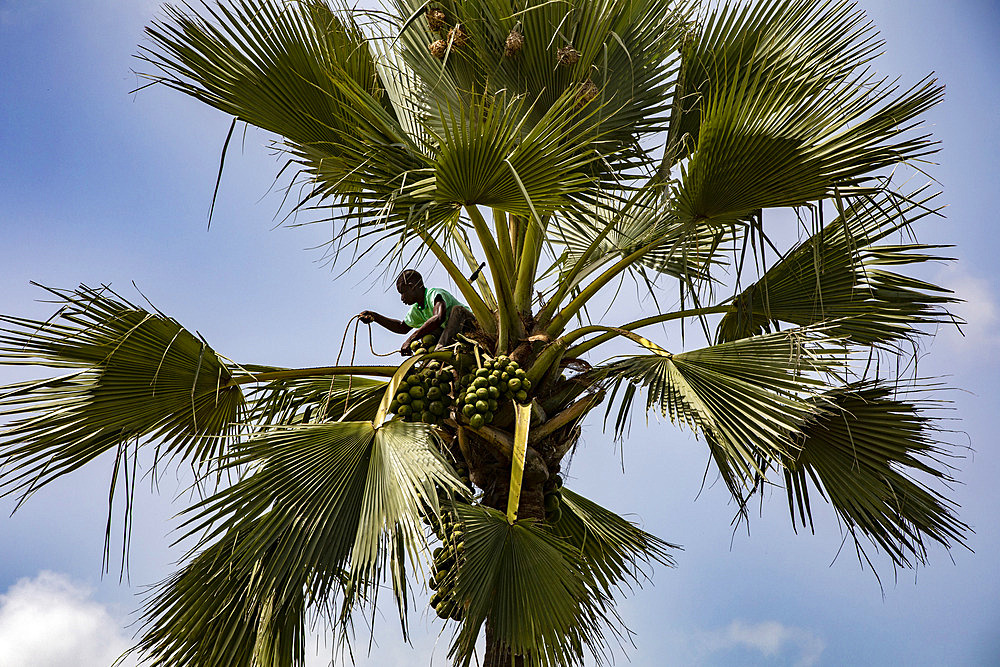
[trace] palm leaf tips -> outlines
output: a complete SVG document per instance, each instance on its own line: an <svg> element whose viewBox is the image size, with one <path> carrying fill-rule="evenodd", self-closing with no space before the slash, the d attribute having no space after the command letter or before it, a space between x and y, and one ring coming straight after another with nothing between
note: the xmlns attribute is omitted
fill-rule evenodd
<svg viewBox="0 0 1000 667"><path fill-rule="evenodd" d="M203 466L223 452L243 416L245 397L238 386L229 386L232 376L228 367L205 342L169 318L126 301L110 290L82 287L76 290L49 290L61 306L55 318L44 322L4 317L0 353L6 362L75 369L69 374L49 380L14 385L0 390L0 411L15 418L0 437L6 470L2 482L7 493L30 491L84 465L108 450L124 456L130 443L156 441L166 444L160 456L177 457Z"/></svg>

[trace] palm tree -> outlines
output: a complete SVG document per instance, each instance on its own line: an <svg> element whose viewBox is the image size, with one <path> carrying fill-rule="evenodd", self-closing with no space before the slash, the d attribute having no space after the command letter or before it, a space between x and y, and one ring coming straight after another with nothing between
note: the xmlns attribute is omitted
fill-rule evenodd
<svg viewBox="0 0 1000 667"><path fill-rule="evenodd" d="M561 466L579 442L581 421L601 405L616 437L625 438L633 416L655 411L698 436L741 511L767 486L784 485L793 526L812 527L812 501L828 501L863 559L883 551L895 568L924 564L930 544L963 545L969 530L938 488L951 480L932 382L900 373L930 326L950 321L951 292L898 271L941 258L910 235L911 226L941 209L932 189L908 184L936 148L919 119L943 94L932 78L905 89L869 69L881 42L855 4L838 0L776 0L746 4L651 1L396 0L387 11L363 11L318 0L228 0L196 7L172 7L147 29L151 43L141 54L153 79L275 135L304 195L295 208L337 226L333 255L340 264L379 260L388 275L404 265L434 263L446 272L475 319L455 345L422 349L399 365L291 369L235 363L162 312L130 302L108 288L48 289L61 307L45 322L5 315L0 346L3 362L63 369L61 375L2 387L2 492L25 496L111 450L127 475L141 453L158 465L191 465L206 493L183 513L182 532L190 547L185 563L147 599L138 652L153 665L302 665L307 615L325 615L347 641L354 611L372 609L382 586L391 587L406 637L410 585L430 586L435 612L455 630L448 658L468 666L485 632L484 664L567 665L606 661L626 632L614 601L656 565L671 565L673 546L562 485ZM628 322L594 316L625 295L613 289L629 278L646 297L648 316ZM667 322L684 324L684 350L668 350L637 332Z"/></svg>

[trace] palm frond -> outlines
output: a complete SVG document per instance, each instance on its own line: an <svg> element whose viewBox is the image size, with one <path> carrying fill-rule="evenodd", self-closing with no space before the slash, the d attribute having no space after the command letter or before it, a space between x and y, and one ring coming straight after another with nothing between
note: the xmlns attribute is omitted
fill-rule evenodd
<svg viewBox="0 0 1000 667"><path fill-rule="evenodd" d="M243 121L283 137L286 150L312 185L299 206L331 197L346 210L337 217L347 225L345 243L356 243L373 234L377 240L395 236L401 231L441 226L452 218L451 210L442 209L420 192L420 183L432 174L426 146L407 132L397 114L392 95L387 93L365 32L347 11L336 12L321 1L290 2L231 0L213 7L205 6L200 14L167 7L167 17L146 29L155 47L143 50L143 58L163 73L149 76ZM412 126L412 114L402 120Z"/></svg>
<svg viewBox="0 0 1000 667"><path fill-rule="evenodd" d="M747 481L765 472L761 463L792 455L798 449L793 437L816 408L808 399L826 387L822 378L844 363L842 346L823 329L811 328L752 337L682 353L627 356L597 369L615 388L608 410L612 409L615 395L623 384L646 389L646 411L656 407L673 422L704 436L724 453L726 462L735 469L740 479ZM636 391L625 391L615 428L620 436L632 407Z"/></svg>
<svg viewBox="0 0 1000 667"><path fill-rule="evenodd" d="M588 570L591 578L598 583L604 595L610 598L617 589L633 584L640 585L650 576L642 567L657 564L673 567L675 563L669 552L680 548L642 530L630 521L563 486L560 491L562 512L560 520L552 526L552 531L579 550L584 565Z"/></svg>
<svg viewBox="0 0 1000 667"><path fill-rule="evenodd" d="M312 596L327 600L340 590L345 596L345 613L356 604L372 604L380 581L389 575L405 627L405 569L407 561L419 569L419 557L428 550L420 516L437 510L437 488L456 493L465 488L439 452L436 437L426 425L393 420L376 429L371 422L334 422L270 428L237 445L225 468L253 472L185 511L184 537L199 535L198 546L239 534L242 552L230 555L234 572L252 572L261 583L251 594L261 605L277 582L297 582L307 575ZM257 563L261 554L270 554L266 564Z"/></svg>
<svg viewBox="0 0 1000 667"><path fill-rule="evenodd" d="M260 427L326 421L373 421L387 382L358 376L334 376L329 377L311 377L275 380L246 389L247 412L245 421ZM279 370L273 367L252 366L242 369L255 371Z"/></svg>
<svg viewBox="0 0 1000 667"><path fill-rule="evenodd" d="M780 44L795 43L794 54L806 53L801 59L780 58L781 67L748 67L736 69L708 82L709 91L702 100L697 140L673 195L681 218L734 221L762 208L800 205L842 192L877 190L876 176L880 169L918 159L936 150L927 136L911 136L917 117L940 100L943 89L929 78L900 93L894 83L879 80L871 74L844 71L843 63L835 58L821 65L800 44L828 46L827 41L799 31L781 36ZM831 20L822 24L825 29L841 30L843 7L831 2L823 6ZM814 3L794 0L792 10L812 10ZM811 21L799 23L796 30L818 30L820 25Z"/></svg>
<svg viewBox="0 0 1000 667"><path fill-rule="evenodd" d="M887 268L939 259L928 252L936 247L918 243L882 244L892 234L906 229L920 218L936 212L932 201L935 195L925 196L919 191L908 197L885 195L874 198L857 198L834 220L805 240L735 298L733 311L725 315L718 325L717 339L725 341L769 331L780 321L803 326L829 321L833 331L860 345L872 345L910 338L920 334L919 325L944 323L949 320L944 305L954 302L948 291L934 285L897 273Z"/></svg>
<svg viewBox="0 0 1000 667"><path fill-rule="evenodd" d="M277 548L255 551L253 536L259 524L266 522L266 516L248 523L246 532L233 531L194 557L181 569L159 585L156 593L145 602L142 637L132 652L140 654L147 664L163 667L230 667L234 665L267 665L271 667L289 667L305 664L306 624L306 606L321 607L330 601L317 598L311 588L309 573L303 570L285 571L282 579L267 575L273 572ZM275 544L295 539L294 533L306 528L296 524L275 538ZM338 579L338 572L323 573L327 578ZM234 560L240 563L240 568L234 568Z"/></svg>
<svg viewBox="0 0 1000 667"><path fill-rule="evenodd" d="M662 202L653 180L626 202L609 202L603 206L590 206L583 210L566 211L566 215L555 217L548 236L553 243L567 250L561 262L570 269L562 273L576 285L589 275L659 240L659 244L640 258L633 272L640 276L642 268L649 268L658 273L675 277L694 283L710 280L712 266L725 264L725 254L731 243L733 233L730 227L679 220Z"/></svg>
<svg viewBox="0 0 1000 667"><path fill-rule="evenodd" d="M846 78L873 58L880 45L876 32L861 10L841 0L780 0L763 4L724 2L705 3L697 18L686 23L681 47L682 63L677 80L670 120L672 145L668 146L666 158L674 163L684 159L699 141L704 109L720 91L718 81L738 81L743 76L760 77L801 84L804 95L818 93L832 83Z"/></svg>
<svg viewBox="0 0 1000 667"><path fill-rule="evenodd" d="M793 521L811 527L810 486L832 505L863 556L862 538L887 553L897 567L913 567L926 562L928 540L949 547L953 544L964 545L971 528L954 516L957 505L921 482L920 477L945 484L952 482L944 457L952 456L941 443L925 402L909 402L897 395L898 388L872 381L855 383L826 393L814 400L817 410L800 431L797 455L784 461L787 496Z"/></svg>
<svg viewBox="0 0 1000 667"><path fill-rule="evenodd" d="M243 416L245 399L240 387L228 385L232 372L208 344L165 315L134 305L107 288L95 289L82 286L74 291L47 288L61 308L51 320L39 321L0 316L0 359L6 364L22 364L74 369L71 373L56 378L0 388L0 414L13 418L0 434L0 458L4 469L0 486L4 493L27 493L83 466L106 451L114 451L124 458L128 444L158 442L157 456L203 465L223 453Z"/></svg>
<svg viewBox="0 0 1000 667"><path fill-rule="evenodd" d="M589 82L600 92L593 100L594 111L581 126L580 132L590 138L592 148L609 159L594 168L611 173L649 162L648 148L639 145L643 136L662 129L675 53L683 22L693 3L675 3L669 8L659 0L631 3L609 2L534 2L524 5L505 0L443 1L432 6L443 11L447 21L436 33L423 15L427 3L411 0L399 0L395 3L400 21L411 19L400 36L404 57L425 84L426 94L443 106L452 106L465 96L521 91L533 104L526 108L528 127L540 121L547 109L568 93L574 93ZM449 45L444 59L435 58L428 46L437 39ZM522 38L517 53L505 53L507 39L514 32ZM559 49L572 46L577 58L571 63L558 60ZM459 25L467 37L460 43L449 42L449 30Z"/></svg>
<svg viewBox="0 0 1000 667"><path fill-rule="evenodd" d="M459 568L454 590L459 605L464 611L462 623L449 653L456 665L470 665L483 624L488 624L488 632L496 642L514 655L529 656L532 665L582 665L586 650L601 664L606 650L605 628L614 628L615 619L609 617L600 594L593 584L577 550L533 520L521 520L511 525L502 513L485 507L458 505L464 529L464 559Z"/></svg>
<svg viewBox="0 0 1000 667"><path fill-rule="evenodd" d="M586 172L588 166L600 156L589 149L587 140L583 139L573 93L566 93L555 101L533 126L524 127L525 101L502 96L477 98L459 107L441 110L441 133L435 171L436 182L435 197L440 201L464 205L484 205L528 218L546 217L592 186L592 179Z"/></svg>

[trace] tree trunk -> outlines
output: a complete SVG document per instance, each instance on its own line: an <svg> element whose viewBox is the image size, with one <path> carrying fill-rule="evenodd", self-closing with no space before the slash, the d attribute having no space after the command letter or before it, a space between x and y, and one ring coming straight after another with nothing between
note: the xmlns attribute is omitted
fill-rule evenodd
<svg viewBox="0 0 1000 667"><path fill-rule="evenodd" d="M545 520L544 497L545 482L548 476L545 470L533 469L529 466L525 471L518 508L518 519L529 518ZM486 618L486 646L483 667L522 667L525 663L524 656L512 656L508 647L502 644L495 635L492 619ZM506 470L506 474L497 474L490 487L492 491L484 496L484 504L501 512L506 512L509 493L510 470Z"/></svg>

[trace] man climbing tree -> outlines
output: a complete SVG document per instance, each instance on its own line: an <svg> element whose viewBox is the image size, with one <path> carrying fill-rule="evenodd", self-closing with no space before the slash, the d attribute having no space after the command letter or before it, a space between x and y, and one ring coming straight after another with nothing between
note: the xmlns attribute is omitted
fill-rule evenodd
<svg viewBox="0 0 1000 667"><path fill-rule="evenodd" d="M369 310L362 311L358 316L361 321L367 324L374 322L394 333L405 334L414 329L401 346L400 353L405 356L412 353L411 344L429 334L436 335L440 332L437 343L442 346L449 344L466 320L469 312L451 293L441 288L426 288L420 273L412 269L406 269L397 277L396 286L403 303L411 307L403 320L394 319Z"/></svg>

